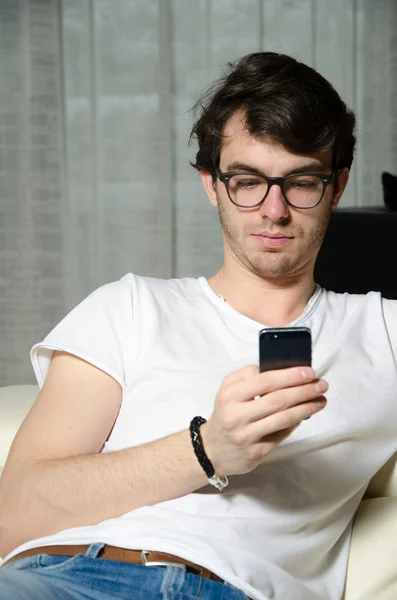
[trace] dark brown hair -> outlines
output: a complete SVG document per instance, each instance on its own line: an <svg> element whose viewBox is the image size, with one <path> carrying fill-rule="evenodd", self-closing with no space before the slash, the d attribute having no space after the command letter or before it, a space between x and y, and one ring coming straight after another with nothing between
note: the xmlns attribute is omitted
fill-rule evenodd
<svg viewBox="0 0 397 600"><path fill-rule="evenodd" d="M356 139L354 133L356 118L332 85L314 69L286 55L269 52L261 52L247 55L234 63L228 63L228 71L206 91L193 108L196 119L191 132L189 142L196 138L199 146L195 163L191 163L194 168L214 173L214 167L218 166L224 128L231 116L239 111L245 116L247 129L253 136L268 136L281 144L290 151L299 154L312 154L333 149L333 168L351 167Z"/></svg>

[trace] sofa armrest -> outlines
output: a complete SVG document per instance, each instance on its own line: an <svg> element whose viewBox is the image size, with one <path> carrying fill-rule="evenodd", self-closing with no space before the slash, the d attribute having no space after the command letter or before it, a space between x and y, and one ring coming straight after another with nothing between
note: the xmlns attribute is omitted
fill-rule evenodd
<svg viewBox="0 0 397 600"><path fill-rule="evenodd" d="M393 497L397 497L397 454L394 454L389 460L378 472L371 480L365 493L364 498Z"/></svg>
<svg viewBox="0 0 397 600"><path fill-rule="evenodd" d="M344 600L395 600L397 596L397 498L385 498L380 498L363 500L358 509L354 520L351 543Z"/></svg>
<svg viewBox="0 0 397 600"><path fill-rule="evenodd" d="M21 424L34 402L39 392L39 387L36 385L14 385L0 388L0 472L4 465L13 439Z"/></svg>

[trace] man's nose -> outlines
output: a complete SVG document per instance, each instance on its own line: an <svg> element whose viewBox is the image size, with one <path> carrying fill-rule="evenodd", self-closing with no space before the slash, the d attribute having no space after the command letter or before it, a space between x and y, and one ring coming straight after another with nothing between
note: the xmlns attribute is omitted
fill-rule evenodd
<svg viewBox="0 0 397 600"><path fill-rule="evenodd" d="M267 217L273 221L284 220L289 216L289 207L284 198L282 194L281 189L279 185L274 184L270 189L265 200L260 207L260 213L262 217Z"/></svg>

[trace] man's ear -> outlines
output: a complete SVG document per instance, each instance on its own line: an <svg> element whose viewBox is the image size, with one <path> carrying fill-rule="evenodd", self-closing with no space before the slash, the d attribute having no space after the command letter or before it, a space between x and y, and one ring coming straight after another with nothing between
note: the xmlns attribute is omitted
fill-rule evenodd
<svg viewBox="0 0 397 600"><path fill-rule="evenodd" d="M217 206L216 181L215 183L212 173L208 171L204 171L200 171L200 175L203 185L208 197L211 204L216 208Z"/></svg>
<svg viewBox="0 0 397 600"><path fill-rule="evenodd" d="M336 181L334 185L334 194L332 202L332 208L335 209L338 205L341 198L348 182L350 173L348 168L346 166L345 168L338 170L337 177Z"/></svg>

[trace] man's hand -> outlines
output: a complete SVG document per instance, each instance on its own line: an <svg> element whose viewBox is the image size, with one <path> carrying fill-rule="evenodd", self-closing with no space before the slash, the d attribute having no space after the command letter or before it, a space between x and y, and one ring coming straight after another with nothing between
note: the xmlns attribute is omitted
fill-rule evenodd
<svg viewBox="0 0 397 600"><path fill-rule="evenodd" d="M253 470L286 438L290 435L302 421L322 409L326 404L326 399L321 395L329 389L326 380L317 380L314 371L311 367L301 367L271 371L260 373L257 366L248 366L225 377L216 397L214 411L207 423L203 424L200 429L205 450L217 474L221 476L247 473Z"/></svg>

